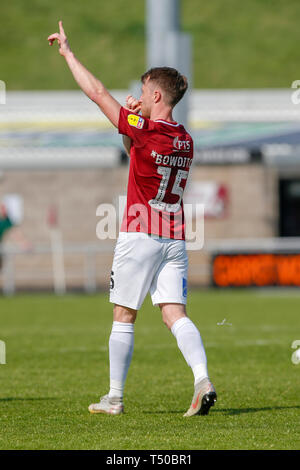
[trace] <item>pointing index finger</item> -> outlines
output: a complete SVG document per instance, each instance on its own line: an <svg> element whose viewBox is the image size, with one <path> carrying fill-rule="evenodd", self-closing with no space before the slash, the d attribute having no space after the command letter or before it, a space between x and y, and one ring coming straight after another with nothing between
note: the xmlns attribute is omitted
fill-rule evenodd
<svg viewBox="0 0 300 470"><path fill-rule="evenodd" d="M62 35L65 35L64 29L62 23L61 19L59 22L59 26L60 32Z"/></svg>

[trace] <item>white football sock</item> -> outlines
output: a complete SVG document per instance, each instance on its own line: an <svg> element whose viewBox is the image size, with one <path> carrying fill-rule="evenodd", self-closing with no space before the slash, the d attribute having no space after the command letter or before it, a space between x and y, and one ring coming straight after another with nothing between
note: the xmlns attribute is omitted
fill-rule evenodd
<svg viewBox="0 0 300 470"><path fill-rule="evenodd" d="M176 321L171 328L171 330L177 341L178 346L182 353L187 363L192 369L194 376L194 382L196 383L208 376L207 367L207 361L205 351L199 331L191 320L187 317L183 317Z"/></svg>
<svg viewBox="0 0 300 470"><path fill-rule="evenodd" d="M109 341L110 378L110 387L109 396L122 398L124 386L131 360L134 346L134 324L114 321Z"/></svg>

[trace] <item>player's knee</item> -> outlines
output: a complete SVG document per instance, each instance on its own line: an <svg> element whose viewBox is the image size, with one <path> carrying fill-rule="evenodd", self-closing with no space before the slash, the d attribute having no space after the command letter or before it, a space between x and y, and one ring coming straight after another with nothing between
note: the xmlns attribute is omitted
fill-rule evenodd
<svg viewBox="0 0 300 470"><path fill-rule="evenodd" d="M113 317L114 321L117 321L127 323L134 323L136 319L137 311L126 307L115 304L114 306L113 313Z"/></svg>
<svg viewBox="0 0 300 470"><path fill-rule="evenodd" d="M163 322L167 327L170 331L173 325L181 316L177 317L170 316L167 314L163 314L162 317Z"/></svg>
<svg viewBox="0 0 300 470"><path fill-rule="evenodd" d="M168 329L170 329L171 328L169 318L166 316L162 314L162 318L163 322Z"/></svg>
<svg viewBox="0 0 300 470"><path fill-rule="evenodd" d="M167 327L169 329L171 329L174 323L179 319L186 316L186 310L184 305L180 304L159 304L162 314L162 319L164 323Z"/></svg>

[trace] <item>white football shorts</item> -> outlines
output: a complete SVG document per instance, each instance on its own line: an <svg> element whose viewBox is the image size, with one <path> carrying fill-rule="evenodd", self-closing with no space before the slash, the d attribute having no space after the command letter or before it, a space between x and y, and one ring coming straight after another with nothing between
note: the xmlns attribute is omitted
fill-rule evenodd
<svg viewBox="0 0 300 470"><path fill-rule="evenodd" d="M187 278L188 260L184 240L175 240L139 232L120 232L115 248L111 275L110 296L110 302L133 309L139 310L149 290L154 306L163 303L175 303L186 304L187 294Z"/></svg>

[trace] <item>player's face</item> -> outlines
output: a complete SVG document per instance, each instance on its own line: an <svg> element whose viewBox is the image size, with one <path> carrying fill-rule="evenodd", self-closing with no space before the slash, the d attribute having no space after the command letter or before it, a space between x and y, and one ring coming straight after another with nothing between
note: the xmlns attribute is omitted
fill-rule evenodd
<svg viewBox="0 0 300 470"><path fill-rule="evenodd" d="M153 104L153 88L149 83L149 78L142 86L142 93L140 98L139 101L141 105L141 110L142 116L147 117L145 118L150 118L152 106Z"/></svg>

